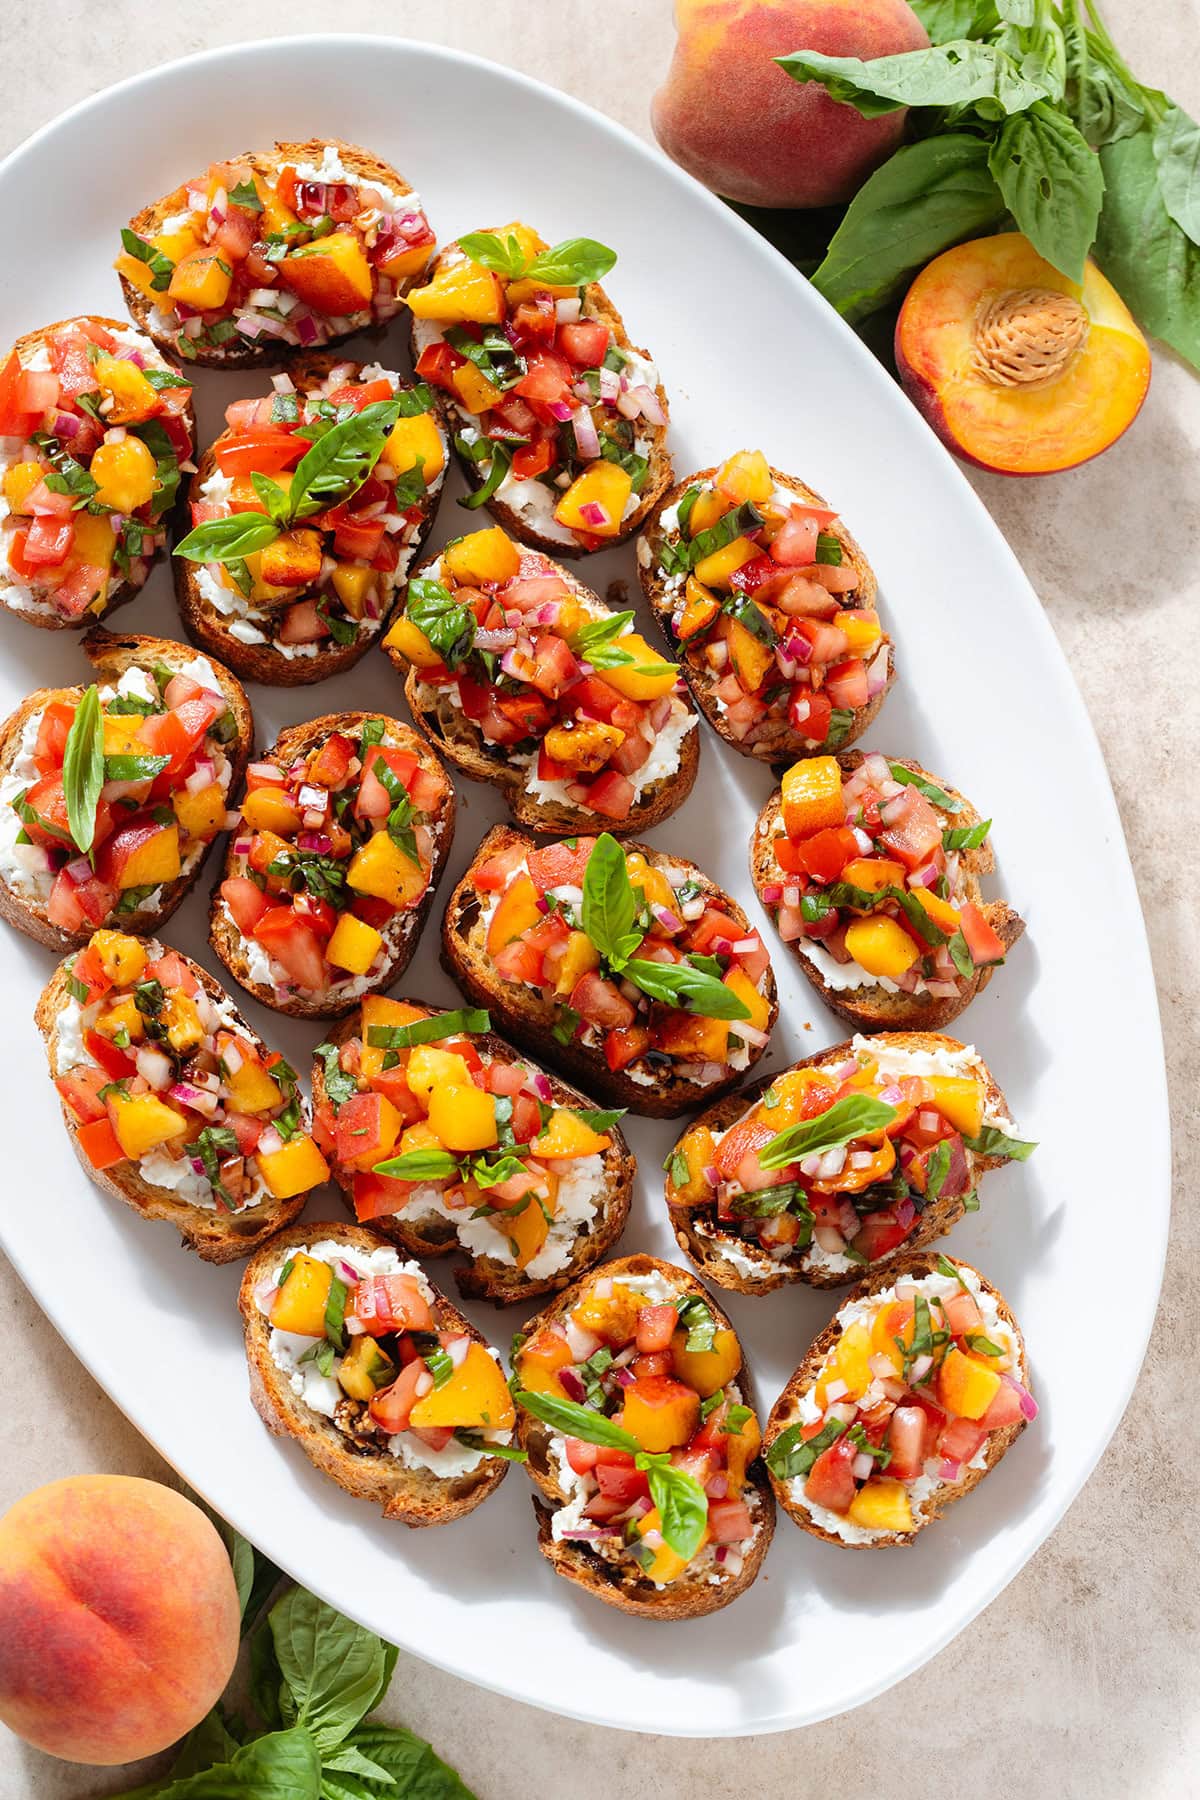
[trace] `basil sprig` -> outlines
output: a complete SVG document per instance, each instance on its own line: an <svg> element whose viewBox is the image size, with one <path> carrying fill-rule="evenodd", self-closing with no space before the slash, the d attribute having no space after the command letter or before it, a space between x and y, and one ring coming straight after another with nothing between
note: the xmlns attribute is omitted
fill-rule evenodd
<svg viewBox="0 0 1200 1800"><path fill-rule="evenodd" d="M63 768L64 797L72 839L81 852L87 854L93 848L97 807L105 776L103 716L98 687L94 684L86 689L77 708L65 744Z"/></svg>
<svg viewBox="0 0 1200 1800"><path fill-rule="evenodd" d="M357 1091L355 1079L341 1067L338 1048L332 1042L324 1041L315 1046L314 1056L322 1062L325 1091L336 1113Z"/></svg>
<svg viewBox="0 0 1200 1800"><path fill-rule="evenodd" d="M458 602L444 584L430 577L414 576L408 583L405 598L405 614L438 652L447 668L454 670L469 656L475 636L476 618L470 608Z"/></svg>
<svg viewBox="0 0 1200 1800"><path fill-rule="evenodd" d="M514 233L503 239L497 234L481 232L464 235L458 241L458 247L472 260L509 280L526 279L543 282L548 286L580 286L601 280L617 262L616 252L594 240L584 237L568 239L530 258Z"/></svg>
<svg viewBox="0 0 1200 1800"><path fill-rule="evenodd" d="M375 402L330 428L313 445L294 470L287 490L259 475L254 478L255 491L268 509L266 514L238 513L197 526L181 540L172 554L194 562L224 561L250 555L264 548L294 524L353 494L366 480L379 459L389 434L401 413L399 400Z"/></svg>
<svg viewBox="0 0 1200 1800"><path fill-rule="evenodd" d="M985 1126L979 1135L972 1137L964 1137L965 1146L977 1155L1008 1160L1026 1161L1037 1147L1036 1141L1019 1140L1006 1135L995 1127Z"/></svg>
<svg viewBox="0 0 1200 1800"><path fill-rule="evenodd" d="M585 622L569 639L571 649L597 669L629 668L638 662L633 652L622 646L620 639L628 630L636 617L632 610ZM657 664L636 666L635 672L659 674L665 666L676 666Z"/></svg>
<svg viewBox="0 0 1200 1800"><path fill-rule="evenodd" d="M726 983L692 960L673 965L634 957L646 934L637 927L638 903L630 880L624 851L609 832L599 837L588 861L583 883L581 926L611 971L631 981L648 996L703 1017L727 1020L749 1019L750 1009Z"/></svg>
<svg viewBox="0 0 1200 1800"><path fill-rule="evenodd" d="M526 1412L557 1431L598 1446L623 1450L635 1455L642 1448L637 1438L596 1410L551 1394L530 1392L522 1389L515 1396L518 1405Z"/></svg>
<svg viewBox="0 0 1200 1800"><path fill-rule="evenodd" d="M921 774L909 769L901 762L889 762L888 766L893 780L903 785L912 786L941 811L952 814L960 811L963 802Z"/></svg>
<svg viewBox="0 0 1200 1800"><path fill-rule="evenodd" d="M848 1095L838 1100L825 1112L787 1128L772 1138L758 1153L761 1166L767 1170L782 1168L793 1162L849 1143L858 1138L880 1132L895 1120L897 1112L894 1106L868 1095Z"/></svg>
<svg viewBox="0 0 1200 1800"><path fill-rule="evenodd" d="M847 1428L843 1420L831 1419L826 1422L819 1432L806 1440L803 1436L805 1428L803 1421L797 1421L785 1428L766 1450L765 1460L770 1471L779 1479L788 1480L806 1476L819 1456L842 1436Z"/></svg>

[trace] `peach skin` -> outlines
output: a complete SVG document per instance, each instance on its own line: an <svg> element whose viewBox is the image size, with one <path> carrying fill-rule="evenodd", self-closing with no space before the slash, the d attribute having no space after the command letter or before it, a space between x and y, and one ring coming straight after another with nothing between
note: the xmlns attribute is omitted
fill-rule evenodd
<svg viewBox="0 0 1200 1800"><path fill-rule="evenodd" d="M833 101L818 82L795 83L772 59L802 49L865 59L926 48L930 39L906 0L676 0L677 44L669 70L652 103L652 124L661 147L677 162L710 189L737 202L771 208L812 208L847 202L866 178L902 141L906 110L867 120L849 105Z"/></svg>
<svg viewBox="0 0 1200 1800"><path fill-rule="evenodd" d="M229 1680L238 1654L240 1606L228 1556L216 1529L195 1505L167 1487L138 1478L98 1475L60 1479L22 1498L0 1521L0 1720L31 1744L67 1761L111 1765L146 1757L176 1742L210 1710Z"/></svg>
<svg viewBox="0 0 1200 1800"><path fill-rule="evenodd" d="M1089 260L1081 286L1073 283L1041 258L1022 234L1006 233L962 244L938 256L914 281L902 306L895 332L896 363L905 390L943 442L959 457L984 469L1011 475L1037 475L1069 469L1100 454L1129 427L1141 407L1150 381L1151 359L1146 342L1118 294Z"/></svg>

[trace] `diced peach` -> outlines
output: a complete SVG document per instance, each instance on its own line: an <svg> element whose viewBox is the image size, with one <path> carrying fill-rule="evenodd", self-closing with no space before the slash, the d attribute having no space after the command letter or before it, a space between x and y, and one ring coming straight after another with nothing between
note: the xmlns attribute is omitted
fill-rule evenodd
<svg viewBox="0 0 1200 1800"><path fill-rule="evenodd" d="M817 756L799 761L785 772L782 779L782 810L785 829L791 839L800 839L823 829L842 827L845 823L846 813L842 795L842 771L834 756Z"/></svg>
<svg viewBox="0 0 1200 1800"><path fill-rule="evenodd" d="M680 1380L706 1398L720 1389L735 1377L742 1364L742 1353L736 1334L730 1329L718 1327L714 1333L712 1350L706 1351L690 1351L686 1348L687 1332L682 1327L673 1334L671 1346L674 1369Z"/></svg>
<svg viewBox="0 0 1200 1800"><path fill-rule="evenodd" d="M272 1111L280 1105L282 1096L278 1083L259 1062L244 1055L237 1068L224 1076L224 1084L227 1090L231 1106L234 1111L253 1115Z"/></svg>
<svg viewBox="0 0 1200 1800"><path fill-rule="evenodd" d="M622 1390L624 1404L617 1423L636 1438L644 1450L653 1453L665 1452L687 1443L695 1431L699 1418L700 1394L681 1382L665 1376L651 1376L638 1379Z"/></svg>
<svg viewBox="0 0 1200 1800"><path fill-rule="evenodd" d="M303 1252L296 1252L287 1259L291 1265L286 1277L277 1290L270 1312L271 1323L276 1329L304 1336L323 1337L325 1333L325 1316L332 1285L332 1269L330 1265Z"/></svg>
<svg viewBox="0 0 1200 1800"><path fill-rule="evenodd" d="M349 616L357 621L363 617L366 609L366 598L377 585L377 573L370 568L350 562L337 563L332 572L331 579L334 590Z"/></svg>
<svg viewBox="0 0 1200 1800"><path fill-rule="evenodd" d="M848 884L870 893L891 886L904 887L907 873L902 865L883 857L855 858L844 867L841 879Z"/></svg>
<svg viewBox="0 0 1200 1800"><path fill-rule="evenodd" d="M297 1134L283 1144L277 1151L257 1151L254 1159L265 1183L275 1198L286 1199L319 1186L329 1178L329 1167L313 1139L306 1135Z"/></svg>
<svg viewBox="0 0 1200 1800"><path fill-rule="evenodd" d="M125 987L140 981L146 965L147 953L143 941L129 934L107 929L95 931L90 941L90 949L99 959L102 967L115 986Z"/></svg>
<svg viewBox="0 0 1200 1800"><path fill-rule="evenodd" d="M983 1418L1001 1385L1001 1377L981 1360L951 1345L936 1375L939 1401L952 1414L974 1420Z"/></svg>
<svg viewBox="0 0 1200 1800"><path fill-rule="evenodd" d="M124 1153L130 1160L137 1160L153 1149L187 1133L188 1125L182 1114L151 1094L127 1095L118 1091L107 1096L115 1135Z"/></svg>
<svg viewBox="0 0 1200 1800"><path fill-rule="evenodd" d="M418 669L438 667L443 659L426 636L402 612L388 630L384 640L385 647L396 650Z"/></svg>
<svg viewBox="0 0 1200 1800"><path fill-rule="evenodd" d="M952 935L958 930L960 922L960 912L948 902L942 899L930 889L918 887L912 890L913 896L935 924L948 935Z"/></svg>
<svg viewBox="0 0 1200 1800"><path fill-rule="evenodd" d="M147 446L139 437L128 435L115 442L105 442L99 445L91 459L90 472L97 483L96 500L120 513L130 513L148 504L153 497L156 474L155 458Z"/></svg>
<svg viewBox="0 0 1200 1800"><path fill-rule="evenodd" d="M461 404L472 414L482 414L500 403L504 397L503 390L494 384L470 361L465 361L454 368L450 376L452 386Z"/></svg>
<svg viewBox="0 0 1200 1800"><path fill-rule="evenodd" d="M689 1562L662 1540L655 1546L652 1559L644 1570L644 1577L659 1586L668 1585L679 1578L689 1566ZM662 1521L658 1508L652 1508L635 1523L635 1528L643 1539L650 1533L661 1533Z"/></svg>
<svg viewBox="0 0 1200 1800"><path fill-rule="evenodd" d="M670 693L674 687L678 676L677 667L648 644L642 635L634 630L616 640L617 646L635 659L631 665L619 665L604 669L604 680L628 699L639 702L647 702Z"/></svg>
<svg viewBox="0 0 1200 1800"><path fill-rule="evenodd" d="M368 1081L381 1073L386 1050L369 1044L369 1033L372 1028L402 1027L428 1016L424 1008L376 994L369 994L363 998L361 1034L362 1046L360 1064L362 1076Z"/></svg>
<svg viewBox="0 0 1200 1800"><path fill-rule="evenodd" d="M405 853L386 830L380 829L354 853L346 873L347 885L359 893L380 898L399 908L410 906L424 891L428 881L425 870Z"/></svg>
<svg viewBox="0 0 1200 1800"><path fill-rule="evenodd" d="M757 693L775 662L774 649L750 632L738 619L730 617L727 626L727 640L734 671L742 687L749 693Z"/></svg>
<svg viewBox="0 0 1200 1800"><path fill-rule="evenodd" d="M432 413L417 413L397 420L385 442L381 458L399 475L407 472L420 464L424 481L428 486L442 469L445 459L443 442Z"/></svg>
<svg viewBox="0 0 1200 1800"><path fill-rule="evenodd" d="M464 1085L441 1084L433 1088L428 1099L430 1126L443 1146L454 1153L463 1154L490 1148L499 1142L494 1097L472 1083Z"/></svg>
<svg viewBox="0 0 1200 1800"><path fill-rule="evenodd" d="M710 1199L713 1191L705 1178L705 1172L713 1163L715 1152L715 1142L712 1131L706 1126L695 1126L676 1145L670 1166L670 1199L673 1204L686 1205L700 1205ZM681 1182L676 1180L674 1170L676 1157L682 1157L687 1169L686 1178Z"/></svg>
<svg viewBox="0 0 1200 1800"><path fill-rule="evenodd" d="M199 311L221 309L228 297L232 280L232 268L214 251L199 249L187 254L177 265L172 275L167 291L171 299L185 304Z"/></svg>
<svg viewBox="0 0 1200 1800"><path fill-rule="evenodd" d="M245 796L241 808L245 825L252 831L271 832L285 838L300 829L300 814L284 787L264 786L252 790Z"/></svg>
<svg viewBox="0 0 1200 1800"><path fill-rule="evenodd" d="M727 459L719 468L715 479L717 488L735 503L751 502L760 504L770 499L775 488L766 456L760 451L739 451Z"/></svg>
<svg viewBox="0 0 1200 1800"><path fill-rule="evenodd" d="M845 946L851 957L869 974L890 979L900 976L919 959L920 953L915 943L897 922L885 915L876 915L852 921L845 931Z"/></svg>
<svg viewBox="0 0 1200 1800"><path fill-rule="evenodd" d="M493 957L507 944L519 938L540 921L542 914L539 907L537 890L528 874L523 873L510 883L498 903L489 923L486 941L487 954Z"/></svg>
<svg viewBox="0 0 1200 1800"><path fill-rule="evenodd" d="M695 565L694 575L697 581L707 588L729 589L732 574L759 555L759 548L746 537L737 537L728 544L704 557Z"/></svg>
<svg viewBox="0 0 1200 1800"><path fill-rule="evenodd" d="M768 1001L739 966L733 965L724 976L724 985L741 1000L748 1012L747 1024L755 1030L766 1030L770 1019L770 1007Z"/></svg>
<svg viewBox="0 0 1200 1800"><path fill-rule="evenodd" d="M383 945L383 937L376 929L348 912L344 912L340 917L325 951L326 959L336 967L355 975L366 975Z"/></svg>
<svg viewBox="0 0 1200 1800"><path fill-rule="evenodd" d="M580 978L589 971L598 967L600 960L599 953L586 934L581 931L572 931L567 941L555 980L555 994L561 996L569 996Z"/></svg>
<svg viewBox="0 0 1200 1800"><path fill-rule="evenodd" d="M903 1482L883 1476L874 1476L858 1491L847 1512L847 1517L854 1523L867 1529L885 1532L906 1533L913 1529L913 1520L908 1491Z"/></svg>
<svg viewBox="0 0 1200 1800"><path fill-rule="evenodd" d="M171 803L181 830L191 839L207 840L223 829L226 815L226 795L219 782L213 782L193 794L185 788L176 789L171 796Z"/></svg>
<svg viewBox="0 0 1200 1800"><path fill-rule="evenodd" d="M558 1108L552 1114L547 1124L533 1143L532 1150L537 1157L548 1160L565 1160L601 1154L611 1147L612 1139L609 1134L596 1132L574 1111Z"/></svg>
<svg viewBox="0 0 1200 1800"><path fill-rule="evenodd" d="M281 283L314 310L330 316L345 316L369 308L374 290L373 274L361 242L352 231L336 231L313 244L291 252L277 265Z"/></svg>
<svg viewBox="0 0 1200 1800"><path fill-rule="evenodd" d="M503 1374L497 1362L481 1344L471 1341L463 1360L443 1385L433 1389L417 1401L411 1412L411 1426L423 1429L439 1427L502 1430L510 1428L515 1421L515 1408Z"/></svg>
<svg viewBox="0 0 1200 1800"><path fill-rule="evenodd" d="M407 303L414 317L444 322L501 323L505 313L504 293L496 274L469 260L438 269L428 285L413 290L407 297Z"/></svg>
<svg viewBox="0 0 1200 1800"><path fill-rule="evenodd" d="M561 1397L566 1397L556 1371L573 1364L574 1358L564 1334L543 1327L526 1341L518 1352L515 1361L521 1384L532 1392L548 1392Z"/></svg>
<svg viewBox="0 0 1200 1800"><path fill-rule="evenodd" d="M320 575L323 561L321 538L316 530L303 527L284 532L260 552L259 574L262 581L277 587L304 587L316 582Z"/></svg>
<svg viewBox="0 0 1200 1800"><path fill-rule="evenodd" d="M762 1439L761 1428L756 1414L751 1410L749 1417L742 1421L737 1431L726 1433L727 1475L728 1490L731 1496L737 1496L744 1488L748 1466L760 1451Z"/></svg>
<svg viewBox="0 0 1200 1800"><path fill-rule="evenodd" d="M632 489L632 477L620 465L600 460L588 467L566 490L555 508L554 517L557 522L573 530L601 538L618 536Z"/></svg>
<svg viewBox="0 0 1200 1800"><path fill-rule="evenodd" d="M982 1130L986 1093L985 1084L980 1080L969 1077L936 1076L928 1078L931 1102L955 1128L968 1137L977 1137Z"/></svg>

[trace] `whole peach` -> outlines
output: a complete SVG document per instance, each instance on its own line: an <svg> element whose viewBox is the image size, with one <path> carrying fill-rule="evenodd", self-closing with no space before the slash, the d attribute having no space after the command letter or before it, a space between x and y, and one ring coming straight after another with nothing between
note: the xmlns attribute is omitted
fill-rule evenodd
<svg viewBox="0 0 1200 1800"><path fill-rule="evenodd" d="M154 1754L178 1740L210 1710L228 1682L238 1654L240 1608L229 1559L217 1530L196 1506L169 1488L139 1478L99 1475L61 1479L24 1496L0 1521L0 1719L26 1741L67 1761L112 1765Z"/></svg>
<svg viewBox="0 0 1200 1800"><path fill-rule="evenodd" d="M797 83L772 59L801 49L865 59L928 47L928 34L905 0L676 0L677 45L667 76L652 102L652 123L662 149L706 186L731 200L766 207L817 207L847 202L871 172L899 145L904 129L905 109L867 120L849 105L833 101L817 82Z"/></svg>

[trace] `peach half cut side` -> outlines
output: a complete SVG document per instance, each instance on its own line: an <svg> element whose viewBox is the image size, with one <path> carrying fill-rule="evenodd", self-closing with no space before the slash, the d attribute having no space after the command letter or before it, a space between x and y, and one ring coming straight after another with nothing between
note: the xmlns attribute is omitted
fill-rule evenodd
<svg viewBox="0 0 1200 1800"><path fill-rule="evenodd" d="M1145 340L1117 292L1089 260L1081 284L1075 284L1045 261L1022 234L1008 233L964 243L938 256L913 282L902 307L895 331L895 359L906 392L947 447L967 462L995 472L1023 476L1063 471L1096 457L1124 433L1138 413L1148 389L1152 360Z"/></svg>

